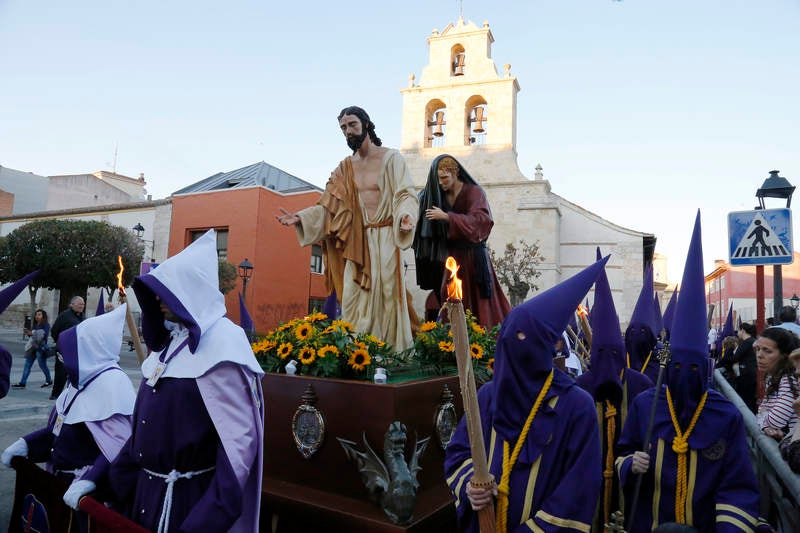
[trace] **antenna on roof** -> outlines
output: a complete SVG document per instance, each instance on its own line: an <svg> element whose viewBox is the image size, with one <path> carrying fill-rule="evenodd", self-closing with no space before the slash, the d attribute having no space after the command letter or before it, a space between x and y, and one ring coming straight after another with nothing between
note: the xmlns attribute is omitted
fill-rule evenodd
<svg viewBox="0 0 800 533"><path fill-rule="evenodd" d="M118 153L118 142L116 142L115 145L115 150L113 162L112 173L116 174L117 157Z"/></svg>

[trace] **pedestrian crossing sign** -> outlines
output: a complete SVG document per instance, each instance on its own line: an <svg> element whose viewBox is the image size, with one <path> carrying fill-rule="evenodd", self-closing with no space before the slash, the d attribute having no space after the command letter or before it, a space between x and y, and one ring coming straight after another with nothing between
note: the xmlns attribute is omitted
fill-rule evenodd
<svg viewBox="0 0 800 533"><path fill-rule="evenodd" d="M730 264L734 266L790 264L793 260L791 210L787 208L772 209L732 212L728 214L729 253Z"/></svg>

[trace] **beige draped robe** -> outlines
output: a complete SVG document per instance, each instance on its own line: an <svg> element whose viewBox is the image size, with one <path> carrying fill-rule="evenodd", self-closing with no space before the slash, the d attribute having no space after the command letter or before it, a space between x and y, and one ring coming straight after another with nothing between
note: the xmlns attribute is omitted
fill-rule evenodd
<svg viewBox="0 0 800 533"><path fill-rule="evenodd" d="M370 333L390 344L399 352L412 346L413 339L400 250L410 248L415 231L400 232L400 222L406 214L415 222L418 214L418 201L405 160L397 150L386 150L378 183L381 194L379 204L371 220L368 215L355 185L350 157L346 158L333 173L318 204L298 212L302 224L295 226L300 244L306 246L322 241L328 290L336 289L342 308L342 318L352 324L357 332Z"/></svg>

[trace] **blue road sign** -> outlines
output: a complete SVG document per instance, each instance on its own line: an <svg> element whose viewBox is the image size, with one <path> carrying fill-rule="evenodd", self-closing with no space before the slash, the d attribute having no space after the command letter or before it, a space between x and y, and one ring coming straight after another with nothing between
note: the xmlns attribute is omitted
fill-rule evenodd
<svg viewBox="0 0 800 533"><path fill-rule="evenodd" d="M791 217L791 210L787 208L773 209L732 212L728 214L729 256L731 265L737 266L748 265L766 265L789 264L793 262L793 243Z"/></svg>

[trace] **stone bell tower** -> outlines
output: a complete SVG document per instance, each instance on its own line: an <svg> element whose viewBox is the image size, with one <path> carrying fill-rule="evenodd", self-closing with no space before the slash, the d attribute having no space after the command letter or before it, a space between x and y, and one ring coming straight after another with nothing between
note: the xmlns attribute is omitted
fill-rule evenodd
<svg viewBox="0 0 800 533"><path fill-rule="evenodd" d="M500 75L491 57L491 46L494 40L487 21L479 28L473 23L460 18L456 24L449 23L441 32L435 29L427 39L429 50L429 64L423 68L418 83L412 73L409 78L409 86L401 90L403 101L401 149L409 164L416 185L423 185L430 161L440 153L448 153L460 159L480 183L517 181L523 178L517 164L516 139L516 116L517 94L520 88L516 78L511 76L509 64L505 64Z"/></svg>

